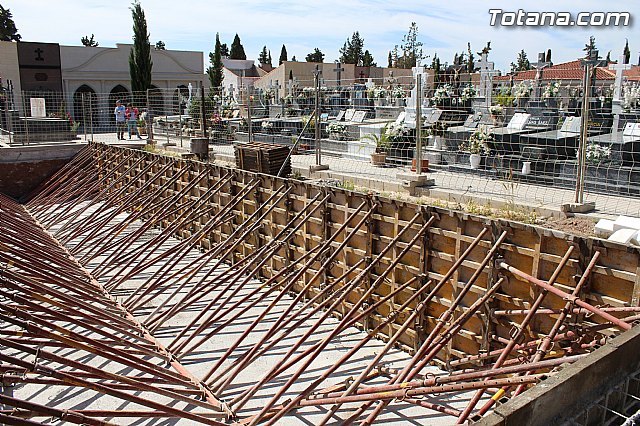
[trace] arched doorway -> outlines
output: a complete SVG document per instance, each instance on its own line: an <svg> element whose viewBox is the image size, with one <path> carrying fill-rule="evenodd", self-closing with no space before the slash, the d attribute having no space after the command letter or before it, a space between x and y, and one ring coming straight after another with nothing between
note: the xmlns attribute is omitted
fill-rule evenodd
<svg viewBox="0 0 640 426"><path fill-rule="evenodd" d="M121 100L123 104L129 103L131 98L130 93L125 87L121 85L117 85L110 91L109 98L110 117L110 122L115 123L115 116L113 112L117 100Z"/></svg>
<svg viewBox="0 0 640 426"><path fill-rule="evenodd" d="M74 92L73 99L73 114L74 120L84 126L85 115L86 113L87 126L91 125L91 121L95 124L97 124L99 115L98 100L96 92L89 86L84 84ZM91 116L89 115L89 111L91 111Z"/></svg>
<svg viewBox="0 0 640 426"><path fill-rule="evenodd" d="M164 115L166 114L165 107L163 91L157 87L152 85L151 89L148 92L148 108L151 113L153 117Z"/></svg>

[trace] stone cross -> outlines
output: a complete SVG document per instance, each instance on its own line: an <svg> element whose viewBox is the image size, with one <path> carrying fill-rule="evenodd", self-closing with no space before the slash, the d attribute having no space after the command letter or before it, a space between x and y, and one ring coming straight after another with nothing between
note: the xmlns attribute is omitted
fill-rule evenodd
<svg viewBox="0 0 640 426"><path fill-rule="evenodd" d="M417 76L420 75L422 76L422 84L423 94L427 84L428 78L428 74L426 71L424 66L417 66L412 68L413 79L414 81L414 85L411 91L410 97L407 101L407 109L415 109L417 104L418 95L417 90Z"/></svg>
<svg viewBox="0 0 640 426"><path fill-rule="evenodd" d="M532 64L536 70L536 74L534 82L534 96L537 101L540 97L540 82L542 75L543 69L551 65L550 63L545 61L545 54L546 53L542 52L538 54L538 62Z"/></svg>
<svg viewBox="0 0 640 426"><path fill-rule="evenodd" d="M494 63L488 61L488 53L482 53L481 59L478 63L480 66L480 85L479 96L485 98L485 103L487 106L491 106L492 96L492 78L500 72L494 69Z"/></svg>
<svg viewBox="0 0 640 426"><path fill-rule="evenodd" d="M335 65L336 63L336 68L332 71L336 72L336 74L337 86L340 87L341 85L341 74L345 69L342 67L340 62L336 60Z"/></svg>
<svg viewBox="0 0 640 426"><path fill-rule="evenodd" d="M288 92L287 94L291 96L293 96L294 83L292 79L289 79L287 85Z"/></svg>
<svg viewBox="0 0 640 426"><path fill-rule="evenodd" d="M624 55L621 55L619 59L617 64L610 64L608 68L616 72L613 99L618 101L622 99L622 94L623 72L631 68L631 64L624 64Z"/></svg>
<svg viewBox="0 0 640 426"><path fill-rule="evenodd" d="M234 84L230 84L228 89L229 97L233 100L235 100L234 93L235 89L233 85Z"/></svg>
<svg viewBox="0 0 640 426"><path fill-rule="evenodd" d="M616 74L614 86L614 91L612 105L612 111L614 118L612 129L614 134L618 132L620 114L622 111L622 94L623 72L626 70L631 68L631 64L624 64L624 55L621 55L617 64L609 64L609 70L615 70Z"/></svg>

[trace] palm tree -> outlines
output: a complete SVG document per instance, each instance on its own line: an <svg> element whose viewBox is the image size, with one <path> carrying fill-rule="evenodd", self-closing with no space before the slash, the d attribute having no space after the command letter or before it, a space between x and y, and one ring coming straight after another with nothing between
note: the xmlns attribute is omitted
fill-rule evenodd
<svg viewBox="0 0 640 426"><path fill-rule="evenodd" d="M379 135L371 133L363 136L360 140L367 140L376 143L376 153L388 153L391 147L392 139L391 135L387 131L387 126L385 126Z"/></svg>

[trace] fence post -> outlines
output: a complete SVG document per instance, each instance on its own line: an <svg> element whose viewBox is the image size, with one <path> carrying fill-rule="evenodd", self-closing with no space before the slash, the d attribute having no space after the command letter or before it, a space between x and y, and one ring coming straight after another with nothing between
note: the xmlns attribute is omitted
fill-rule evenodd
<svg viewBox="0 0 640 426"><path fill-rule="evenodd" d="M22 100L23 110L25 115L24 126L25 126L26 144L30 144L30 138L28 124L28 119L30 116L30 107L29 110L29 116L27 113L27 109L25 93L23 90L22 95ZM21 144L25 145L25 141Z"/></svg>
<svg viewBox="0 0 640 426"><path fill-rule="evenodd" d="M315 98L315 105L314 112L311 119L315 119L315 129L314 138L316 162L315 166L311 167L309 171L320 171L329 169L329 165L322 165L321 148L321 121L320 117L321 113L320 108L320 77L322 72L318 64L313 72L314 76Z"/></svg>
<svg viewBox="0 0 640 426"><path fill-rule="evenodd" d="M87 141L87 132L86 113L85 96L85 92L82 92L82 101L81 99L82 105L83 123L84 139L86 143Z"/></svg>
<svg viewBox="0 0 640 426"><path fill-rule="evenodd" d="M206 117L205 95L204 86L200 86L201 102L201 120L203 136L204 138L208 138L207 132Z"/></svg>
<svg viewBox="0 0 640 426"><path fill-rule="evenodd" d="M250 87L246 88L247 114L248 135L248 139L249 143L253 142L252 120L251 101L251 96Z"/></svg>
<svg viewBox="0 0 640 426"><path fill-rule="evenodd" d="M317 64L314 73L315 99L315 117L316 123L314 135L315 143L316 165L317 166L321 165L321 150L320 141L321 137L320 108L320 82L319 75L321 74L321 70L319 68Z"/></svg>
<svg viewBox="0 0 640 426"><path fill-rule="evenodd" d="M422 144L421 121L421 106L422 76L419 72L416 76L416 93L417 91L416 100L416 166L416 172L419 176L422 172Z"/></svg>
<svg viewBox="0 0 640 426"><path fill-rule="evenodd" d="M584 203L584 180L586 169L586 152L588 120L589 106L588 107L589 97L589 86L591 68L590 64L586 64L585 68L583 84L583 91L581 115L581 124L579 142L579 147L577 155L576 187L575 198L575 203Z"/></svg>
<svg viewBox="0 0 640 426"><path fill-rule="evenodd" d="M150 90L152 89L147 89L146 92L147 101L146 116L145 124L147 129L147 144L154 144L153 135L153 114L150 100ZM165 108L165 104L164 93L162 96L163 101L162 104L164 110Z"/></svg>

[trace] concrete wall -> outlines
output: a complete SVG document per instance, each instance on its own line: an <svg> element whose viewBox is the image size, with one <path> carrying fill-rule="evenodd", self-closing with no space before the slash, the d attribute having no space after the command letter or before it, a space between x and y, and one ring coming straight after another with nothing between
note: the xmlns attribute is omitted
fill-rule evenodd
<svg viewBox="0 0 640 426"><path fill-rule="evenodd" d="M426 237L416 242L399 262L388 280L375 294L374 299L422 274L427 279L440 280L483 228L488 230L478 248L437 295L437 303L432 303L427 313L400 338L400 344L409 350L417 347L434 327L447 302L455 299L464 285L475 271L492 244L504 230L508 235L498 254L511 265L544 280L548 280L571 245L575 248L557 281L558 288L573 288L596 250L601 255L580 298L593 305L638 306L640 290L640 250L602 240L581 238L542 228L504 220L495 220L459 212L331 187L325 187L296 180L257 174L235 169L233 181L223 188L214 202L222 206L257 177L260 181L260 191L252 191L233 209L232 220L209 233L200 243L206 249L222 241L242 225L249 215L280 186L293 188L286 207L279 207L263 220L263 226L238 246L232 259L241 259L276 234L321 191L331 195L326 203L287 244L287 249L272 258L262 269L261 276L268 278L321 242L343 223L347 214L363 203L370 209L377 205L374 215L335 260L334 265L325 271L328 283L345 273L360 259L376 256L393 241L403 227L417 214L423 215L401 240L406 244L428 217L436 217ZM487 336L510 337L510 328L491 315L491 309L519 309L530 304L537 294L531 285L511 276L502 286L493 302L468 321L452 342L437 357L443 363L485 350L499 349L503 346ZM195 200L207 191L207 187L230 170L226 167L185 161L139 152L135 156L145 156L145 165L156 159L160 162L148 171L148 176L139 177L136 171L124 172L124 180L111 190L142 184L165 164L173 164L163 175L168 180L187 165L193 173L174 185L178 191L199 173L208 172L209 180L186 197ZM493 285L503 273L491 263L482 272L465 300L467 305ZM132 152L126 149L91 145L97 154L105 152L104 170L110 170ZM404 300L414 290L407 290L364 321L366 328L375 325L380 318L398 307L397 300ZM555 321L552 316L537 316L530 324L530 333L547 333ZM401 250L397 247L380 259L382 264L371 272L367 282L373 282L388 264L394 261ZM202 217L177 232L182 237L188 237L207 221L208 217ZM545 300L545 307L556 308L564 306L565 301L550 293ZM320 265L314 263L294 289L300 291ZM388 336L400 325L404 316L400 315L397 323L380 332ZM350 307L346 304L335 308L343 314ZM317 288L307 290L309 299L316 294ZM128 159L132 165L137 158Z"/></svg>
<svg viewBox="0 0 640 426"><path fill-rule="evenodd" d="M49 178L66 164L86 145L77 143L67 144L39 145L20 147L4 147L0 149L0 192L15 199L20 199L28 194Z"/></svg>
<svg viewBox="0 0 640 426"><path fill-rule="evenodd" d="M20 74L18 62L17 43L15 42L0 41L0 78L2 78L2 85L6 87L8 80L11 80L14 90L18 92L22 90L20 83Z"/></svg>
<svg viewBox="0 0 640 426"><path fill-rule="evenodd" d="M569 420L586 409L603 396L612 388L640 369L640 327L635 327L612 340L583 359L565 368L558 374L525 392L517 398L495 409L492 413L475 424L479 426L543 426L562 423Z"/></svg>

